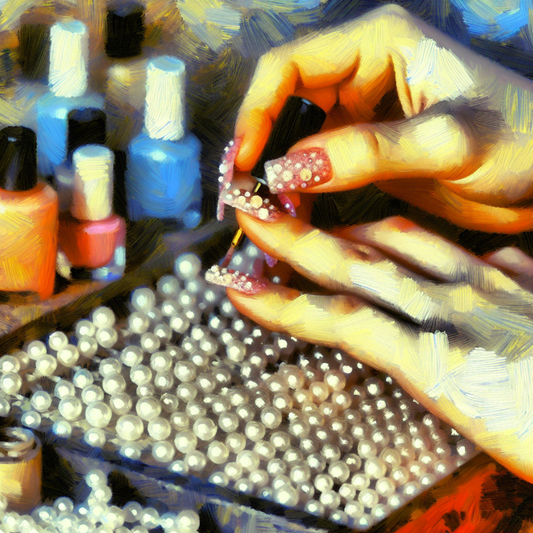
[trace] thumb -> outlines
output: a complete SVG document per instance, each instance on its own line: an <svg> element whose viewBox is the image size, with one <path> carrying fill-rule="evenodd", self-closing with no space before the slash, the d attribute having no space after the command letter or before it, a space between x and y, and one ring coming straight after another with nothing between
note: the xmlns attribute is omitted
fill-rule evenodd
<svg viewBox="0 0 533 533"><path fill-rule="evenodd" d="M325 132L306 138L292 147L286 156L266 163L265 168L269 187L272 193L277 194L289 191L305 192L311 189L315 193L342 191L361 187L375 181L405 178L432 178L442 180L456 179L471 173L475 167L475 149L476 143L471 131L463 127L459 120L448 114L415 117L393 122L355 125Z"/></svg>

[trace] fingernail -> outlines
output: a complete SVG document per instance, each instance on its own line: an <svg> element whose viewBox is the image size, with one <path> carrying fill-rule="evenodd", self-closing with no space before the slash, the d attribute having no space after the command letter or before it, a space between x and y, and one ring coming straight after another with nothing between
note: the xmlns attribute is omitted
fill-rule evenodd
<svg viewBox="0 0 533 533"><path fill-rule="evenodd" d="M265 170L269 187L272 194L278 194L295 190L310 188L330 181L332 177L331 163L327 154L322 148L311 148L309 149L297 151L277 159L269 161L265 163Z"/></svg>
<svg viewBox="0 0 533 533"><path fill-rule="evenodd" d="M247 274L225 268L221 268L217 265L213 265L205 274L205 278L207 282L234 289L246 294L252 295L256 294L265 288L267 284L266 282L255 278Z"/></svg>
<svg viewBox="0 0 533 533"><path fill-rule="evenodd" d="M242 138L233 139L224 150L224 154L219 168L220 175L218 179L219 183L219 196L217 208L217 219L222 222L224 215L224 206L223 197L226 191L230 188L233 177L235 159L242 142Z"/></svg>
<svg viewBox="0 0 533 533"><path fill-rule="evenodd" d="M222 200L225 204L247 213L259 219L260 220L269 222L277 219L282 213L281 209L275 205L271 199L267 198L262 198L261 196L242 189L237 189L231 192L227 192L223 195Z"/></svg>

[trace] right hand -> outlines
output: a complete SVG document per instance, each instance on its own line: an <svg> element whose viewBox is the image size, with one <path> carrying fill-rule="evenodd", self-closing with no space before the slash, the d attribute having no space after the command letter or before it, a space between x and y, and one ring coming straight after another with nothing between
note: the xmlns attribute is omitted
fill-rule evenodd
<svg viewBox="0 0 533 533"><path fill-rule="evenodd" d="M331 179L308 188L295 187L294 193L320 193L355 189L374 182L382 189L427 211L466 228L490 232L515 233L533 229L533 209L530 205L533 195L533 84L528 80L476 54L412 16L399 6L389 5L333 29L313 34L274 49L262 56L238 116L235 134L243 140L236 159L236 170L249 171L258 159L278 114L290 93L306 97L330 113L323 131L298 143L290 149L289 154L312 148L322 148L331 162ZM395 89L398 95L381 106L381 123L374 110L382 98Z"/></svg>

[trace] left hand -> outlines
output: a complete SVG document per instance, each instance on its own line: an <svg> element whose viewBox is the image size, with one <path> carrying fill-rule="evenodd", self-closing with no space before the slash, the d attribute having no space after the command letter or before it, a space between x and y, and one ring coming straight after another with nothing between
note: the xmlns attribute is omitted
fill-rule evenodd
<svg viewBox="0 0 533 533"><path fill-rule="evenodd" d="M315 343L342 349L364 362L391 375L420 403L478 445L518 476L533 483L533 393L533 294L520 285L533 274L533 260L518 250L503 249L483 259L477 258L463 249L399 217L347 229L334 234L325 233L296 218L284 214L266 224L238 210L238 223L255 245L270 255L289 264L293 269L331 291L332 295L311 295L271 283L252 296L228 288L228 295L237 309L263 326Z"/></svg>

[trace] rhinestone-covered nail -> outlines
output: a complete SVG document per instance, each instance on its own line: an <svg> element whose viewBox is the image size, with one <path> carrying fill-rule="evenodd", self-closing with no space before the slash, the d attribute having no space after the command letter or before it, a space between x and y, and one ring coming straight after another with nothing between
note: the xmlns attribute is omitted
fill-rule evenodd
<svg viewBox="0 0 533 533"><path fill-rule="evenodd" d="M291 153L291 154L265 163L265 170L268 184L272 194L277 194L309 188L328 182L332 177L331 163L327 154L322 148L311 148Z"/></svg>

